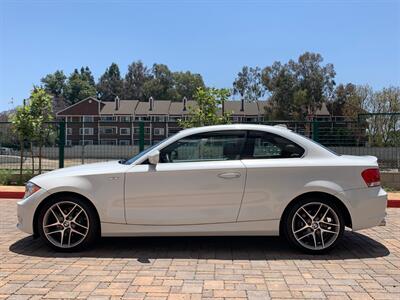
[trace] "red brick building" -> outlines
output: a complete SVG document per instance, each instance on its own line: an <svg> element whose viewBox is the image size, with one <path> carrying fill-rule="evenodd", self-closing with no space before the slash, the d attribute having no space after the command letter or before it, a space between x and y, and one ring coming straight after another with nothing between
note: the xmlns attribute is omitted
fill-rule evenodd
<svg viewBox="0 0 400 300"><path fill-rule="evenodd" d="M145 144L152 144L180 130L177 120L186 118L189 113L189 107L195 107L196 101L183 99L181 102L174 102L167 100L155 100L151 97L149 101L143 102L136 100L121 100L117 97L113 102L103 102L93 97L89 97L62 110L57 113L57 118L66 120L66 145L96 144L113 145L137 145L139 140L139 121L145 121ZM264 116L266 101L260 101L249 103L241 101L227 101L224 105L224 111L232 113L232 120L234 123L245 122L255 122L262 121Z"/></svg>

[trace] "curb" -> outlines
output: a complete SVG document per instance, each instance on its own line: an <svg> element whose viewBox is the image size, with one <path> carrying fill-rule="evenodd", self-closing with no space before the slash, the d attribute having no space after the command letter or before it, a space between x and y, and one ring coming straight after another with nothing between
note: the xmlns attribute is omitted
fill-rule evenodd
<svg viewBox="0 0 400 300"><path fill-rule="evenodd" d="M9 199L22 199L24 196L24 192L14 191L0 191L0 199L4 199L2 198Z"/></svg>
<svg viewBox="0 0 400 300"><path fill-rule="evenodd" d="M400 199L390 199L392 200L388 200L387 203L387 207L390 208L400 208Z"/></svg>

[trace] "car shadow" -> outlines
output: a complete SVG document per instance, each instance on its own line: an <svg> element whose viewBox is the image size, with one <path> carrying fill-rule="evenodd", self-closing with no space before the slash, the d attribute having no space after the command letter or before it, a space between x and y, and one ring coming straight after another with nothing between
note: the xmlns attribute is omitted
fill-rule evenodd
<svg viewBox="0 0 400 300"><path fill-rule="evenodd" d="M150 259L206 259L229 260L273 260L282 259L313 260L335 260L369 258L385 257L391 252L382 244L362 234L354 232L345 232L342 240L334 250L322 256L304 254L294 249L290 248L284 240L278 237L150 237L103 238L90 250L68 253L55 251L49 248L39 239L35 239L31 236L21 239L10 246L9 250L17 254L38 257L82 257L105 258L126 258L135 259L142 263L150 263Z"/></svg>

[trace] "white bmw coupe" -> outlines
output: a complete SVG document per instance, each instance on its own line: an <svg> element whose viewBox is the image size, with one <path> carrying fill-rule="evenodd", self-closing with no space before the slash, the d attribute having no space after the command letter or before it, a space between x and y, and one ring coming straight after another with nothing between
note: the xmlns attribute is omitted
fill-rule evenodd
<svg viewBox="0 0 400 300"><path fill-rule="evenodd" d="M321 253L331 249L338 243L346 227L358 230L378 225L385 217L387 195L380 185L380 175L376 158L369 156L364 157L339 155L308 139L282 127L238 124L203 127L184 130L149 148L128 160L83 165L56 170L33 178L27 183L25 198L18 203L18 228L25 232L41 237L45 243L58 250L78 250L89 246L100 236L177 236L262 235L284 235L291 245L310 253Z"/></svg>

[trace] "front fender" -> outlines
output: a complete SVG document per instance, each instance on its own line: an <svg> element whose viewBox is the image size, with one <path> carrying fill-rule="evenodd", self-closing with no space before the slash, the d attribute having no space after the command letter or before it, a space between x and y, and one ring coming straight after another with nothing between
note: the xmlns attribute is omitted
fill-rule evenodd
<svg viewBox="0 0 400 300"><path fill-rule="evenodd" d="M41 187L45 189L50 196L60 193L76 193L86 198L92 202L98 213L101 222L125 223L124 203L123 192L123 177L118 180L112 181L106 179L109 177L99 176L64 176L66 177L49 176L48 178L44 177L40 177L36 180L34 177L31 181Z"/></svg>

